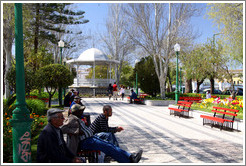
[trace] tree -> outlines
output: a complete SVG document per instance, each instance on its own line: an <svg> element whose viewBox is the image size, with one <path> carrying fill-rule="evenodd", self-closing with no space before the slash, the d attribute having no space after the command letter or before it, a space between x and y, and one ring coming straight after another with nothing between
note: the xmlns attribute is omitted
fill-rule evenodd
<svg viewBox="0 0 246 166"><path fill-rule="evenodd" d="M177 42L184 48L188 48L192 41L196 36L193 31L193 28L189 25L190 18L198 13L198 9L196 8L194 4L186 4L182 3L178 4L169 4L169 10L167 10L167 4L162 3L160 4L130 4L125 8L125 12L128 17L128 25L127 30L128 34L135 44L139 46L148 56L152 56L156 73L160 84L160 90L161 98L165 99L165 85L167 77L168 66L170 59L172 59L175 54L173 50L173 45ZM168 15L166 11L170 12Z"/></svg>
<svg viewBox="0 0 246 166"><path fill-rule="evenodd" d="M12 52L12 47L14 42L15 34L14 32L15 28L15 22L14 17L15 19L14 8L14 3L3 3L3 50L4 62L3 60L4 66L3 72L4 76L4 86L6 98L8 98L10 94L10 90L7 88L9 87L8 83L5 78L6 74L10 68L13 61ZM24 17L27 19L23 19L23 25L27 25L23 27L23 30L24 34L27 30L27 27L29 27L29 11L24 8L23 11L23 17Z"/></svg>
<svg viewBox="0 0 246 166"><path fill-rule="evenodd" d="M207 62L208 62L206 58L207 58L207 55L205 54L205 50L204 46L200 45L198 45L190 52L182 53L182 56L180 57L183 65L182 68L185 72L184 74L188 84L190 85L187 89L186 87L186 93L191 92L191 90L190 86L191 86L190 81L192 79L196 81L197 83L196 93L199 93L199 88L207 76L206 73L206 69L209 67ZM187 84L186 86L188 86Z"/></svg>
<svg viewBox="0 0 246 166"><path fill-rule="evenodd" d="M54 94L58 88L64 88L74 83L73 82L74 77L70 70L64 66L59 64L52 64L40 68L37 72L37 80L38 80L40 84L38 85L41 87L45 87L47 91L49 94L49 108L51 105L51 99Z"/></svg>
<svg viewBox="0 0 246 166"><path fill-rule="evenodd" d="M29 67L25 66L24 70L25 72L25 92L28 94L30 94L31 90L35 89L37 87L36 76L35 72L33 72L33 70ZM6 78L9 83L9 89L13 89L16 93L16 70L15 65L14 63L8 71L6 75Z"/></svg>
<svg viewBox="0 0 246 166"><path fill-rule="evenodd" d="M107 31L106 34L101 36L102 41L103 41L106 46L107 51L109 55L111 55L114 60L118 60L120 62L119 65L115 64L115 76L117 84L118 84L121 76L122 67L126 57L128 55L135 49L135 47L132 41L126 33L125 28L128 24L126 17L123 12L122 5L123 4L111 4L110 8L109 9L109 15L106 24Z"/></svg>
<svg viewBox="0 0 246 166"><path fill-rule="evenodd" d="M243 64L243 3L210 3L212 4L208 4L208 10L207 14L209 19L213 19L214 24L217 25L217 26L221 33L221 40L223 43L224 50L228 56L229 59L232 59L241 64Z"/></svg>
<svg viewBox="0 0 246 166"><path fill-rule="evenodd" d="M120 81L120 83L126 87L133 87L135 81L136 80L132 78L133 72L133 68L131 65L130 66L128 61L124 61L122 67Z"/></svg>
<svg viewBox="0 0 246 166"><path fill-rule="evenodd" d="M133 75L135 76L137 70L138 76L138 81L140 85L140 87L144 92L149 94L153 96L156 96L157 92L159 92L159 87L160 87L159 83L158 78L155 72L153 61L151 56L149 56L145 58L142 58L140 62L136 64L136 66Z"/></svg>

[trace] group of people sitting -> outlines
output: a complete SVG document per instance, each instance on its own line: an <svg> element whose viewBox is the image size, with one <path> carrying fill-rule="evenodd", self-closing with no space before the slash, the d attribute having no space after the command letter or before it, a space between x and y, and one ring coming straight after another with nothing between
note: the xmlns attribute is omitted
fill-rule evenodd
<svg viewBox="0 0 246 166"><path fill-rule="evenodd" d="M112 116L112 109L110 105L103 106L103 113L98 116L92 124L88 127L81 118L86 107L76 103L71 106L71 113L65 120L63 114L64 110L56 108L48 109L47 114L48 124L44 128L41 133L38 140L37 151L37 162L44 163L72 163L70 162L78 163L85 162L80 158L76 155L78 151L83 150L98 150L102 152L106 155L111 157L115 160L120 163L136 163L140 161L143 151L139 150L136 154L132 154L120 148L117 140L114 133L124 130L122 127L109 127L108 122L108 118ZM67 134L67 143L64 141L63 134Z"/></svg>

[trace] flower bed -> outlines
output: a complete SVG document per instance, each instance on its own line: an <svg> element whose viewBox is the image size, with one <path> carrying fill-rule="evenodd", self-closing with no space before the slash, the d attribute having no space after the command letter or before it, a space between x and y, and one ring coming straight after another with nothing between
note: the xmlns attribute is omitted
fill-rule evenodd
<svg viewBox="0 0 246 166"><path fill-rule="evenodd" d="M193 109L209 112L211 112L213 106L216 106L225 108L229 108L238 110L240 111L236 114L239 115L235 118L243 119L243 100L239 98L234 100L229 97L229 98L222 99L219 97L217 98L203 99L201 103L193 103L192 108Z"/></svg>

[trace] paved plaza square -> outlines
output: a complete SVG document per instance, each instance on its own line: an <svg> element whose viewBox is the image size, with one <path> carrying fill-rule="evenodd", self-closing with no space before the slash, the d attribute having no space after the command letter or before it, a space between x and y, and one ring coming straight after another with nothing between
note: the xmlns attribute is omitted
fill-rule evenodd
<svg viewBox="0 0 246 166"><path fill-rule="evenodd" d="M140 163L144 163L181 164L193 163L194 164L217 163L244 163L244 131L227 131L202 125L202 118L198 117L186 118L170 115L169 114L168 106L151 106L136 104L129 104L125 101L118 100L114 101L107 98L83 98L82 102L86 105L85 113L90 113L92 122L102 111L102 107L107 104L111 105L113 110L113 115L109 120L109 126L121 126L125 129L121 132L115 134L118 140L121 148L132 153L137 151L139 148L143 149L143 155Z"/></svg>

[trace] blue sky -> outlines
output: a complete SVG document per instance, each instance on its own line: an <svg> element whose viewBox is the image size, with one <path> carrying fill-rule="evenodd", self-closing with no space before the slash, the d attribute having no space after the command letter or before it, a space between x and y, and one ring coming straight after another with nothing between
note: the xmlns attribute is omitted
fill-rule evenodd
<svg viewBox="0 0 246 166"><path fill-rule="evenodd" d="M106 3L79 3L81 4L76 4L78 10L82 10L85 11L85 19L88 19L90 22L86 24L82 25L81 25L84 30L88 32L90 31L93 34L98 33L105 30L105 22L107 18L108 10L108 4ZM195 42L198 43L203 43L207 41L207 38L212 38L214 33L218 33L218 29L217 28L213 26L212 20L208 20L205 16L206 12L206 4L204 3L199 3L199 7L203 8L203 10L200 17L193 17L191 21L194 26L195 29L199 29L199 30L202 34L202 36L198 38ZM95 47L101 47L96 45L98 44L96 43L95 43ZM84 50L88 49L89 48L85 48ZM92 46L87 46L90 47Z"/></svg>

